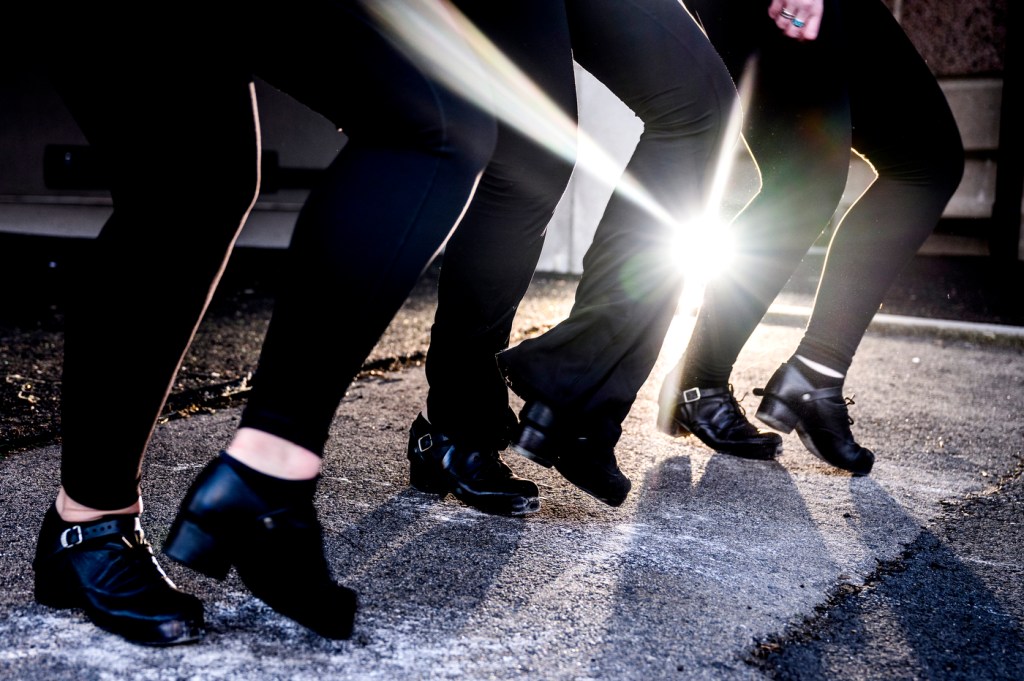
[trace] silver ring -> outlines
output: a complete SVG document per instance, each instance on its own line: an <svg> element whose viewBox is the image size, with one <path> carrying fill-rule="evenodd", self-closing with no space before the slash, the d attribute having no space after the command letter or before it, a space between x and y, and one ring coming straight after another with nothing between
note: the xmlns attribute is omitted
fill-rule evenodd
<svg viewBox="0 0 1024 681"><path fill-rule="evenodd" d="M788 20L794 20L797 16L786 9L782 9L779 14L784 18Z"/></svg>
<svg viewBox="0 0 1024 681"><path fill-rule="evenodd" d="M791 22L794 27L799 29L804 27L805 26L805 22L798 19L794 18Z"/></svg>

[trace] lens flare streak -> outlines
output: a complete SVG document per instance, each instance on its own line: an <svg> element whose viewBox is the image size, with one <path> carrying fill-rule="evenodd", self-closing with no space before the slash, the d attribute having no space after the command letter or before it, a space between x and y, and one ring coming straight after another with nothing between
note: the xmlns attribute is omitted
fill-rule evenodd
<svg viewBox="0 0 1024 681"><path fill-rule="evenodd" d="M689 296L730 261L728 227L718 214L735 158L735 148L740 137L741 105L730 112L719 160L710 185L708 200L701 219L682 221L663 206L593 139L589 136L467 18L447 0L407 0L402 2L362 0L364 7L382 31L407 57L448 88L491 113L500 120L577 167L632 202L657 220L672 227L679 248L686 257L675 256L678 265L684 269ZM745 101L742 89L740 101Z"/></svg>
<svg viewBox="0 0 1024 681"><path fill-rule="evenodd" d="M410 0L406 2L377 2L363 0L364 6L382 30L407 56L456 93L490 112L499 119L552 152L574 164L580 159L587 159L585 171L607 186L613 188L656 218L669 224L675 224L674 217L638 183L622 173L621 164L610 156L567 115L466 17L447 0Z"/></svg>

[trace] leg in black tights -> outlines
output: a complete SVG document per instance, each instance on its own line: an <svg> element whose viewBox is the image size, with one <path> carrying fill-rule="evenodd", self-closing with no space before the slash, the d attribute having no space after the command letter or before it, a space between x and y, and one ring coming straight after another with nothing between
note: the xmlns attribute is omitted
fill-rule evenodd
<svg viewBox="0 0 1024 681"><path fill-rule="evenodd" d="M67 8L46 20L50 38L62 46L59 58L49 65L53 83L89 141L107 166L114 211L86 256L74 264L77 281L67 306L62 394L62 487L42 523L34 562L36 599L47 606L82 608L97 625L138 643L163 645L195 641L203 632L202 603L176 589L159 569L141 527L140 475L142 456L176 372L258 190L259 140L251 78L247 65L232 62L240 53L229 28L212 19L197 28L187 7L165 16L161 33L125 32L117 9L93 7ZM140 350L146 357L127 372L132 400L120 399L127 386L110 378L111 367L124 367ZM190 62L201 66L189 70L177 58L181 35L189 35Z"/></svg>
<svg viewBox="0 0 1024 681"><path fill-rule="evenodd" d="M849 36L873 32L872 47L857 54L856 68L850 68L850 93L854 149L873 166L878 177L840 220L831 241L811 317L797 353L846 374L862 336L896 277L931 233L960 182L963 170L963 147L956 124L940 86L882 2L843 2L843 17Z"/></svg>
<svg viewBox="0 0 1024 681"><path fill-rule="evenodd" d="M55 83L94 148L102 155L110 171L114 211L87 256L76 263L76 282L68 305L62 395L62 485L73 499L98 509L118 509L138 501L142 456L173 379L255 197L258 183L259 147L250 74L241 68L222 68L217 61L197 73L184 73L176 68L150 68L145 79L139 79L118 54L114 63L74 62L55 74ZM133 397L126 402L119 398L126 386L110 379L111 367L121 366L138 350L146 357L132 366L129 389ZM122 402L115 424L110 421L109 405ZM196 103L203 103L202 116L196 115Z"/></svg>
<svg viewBox="0 0 1024 681"><path fill-rule="evenodd" d="M274 434L318 454L322 452L335 411L351 381L426 267L438 252L461 216L493 147L497 130L485 113L428 78L374 30L340 12L305 29L309 39L284 54L270 53L271 62L259 74L335 122L348 136L348 142L328 169L323 183L311 193L297 220L289 255L289 269L277 301L241 425ZM338 88L325 88L319 70L332 63L343 76ZM493 15L529 16L527 9L511 11L502 2ZM325 332L329 316L341 321L341 334ZM373 64L371 69L343 67L357 63Z"/></svg>
<svg viewBox="0 0 1024 681"><path fill-rule="evenodd" d="M312 192L299 218L291 247L289 276L277 300L253 388L238 431L225 453L206 468L189 493L167 538L167 555L215 577L223 577L233 564L250 590L272 607L328 637L346 637L351 631L354 595L333 583L320 549L310 481L314 476L284 475L314 458L318 466L334 413L350 381L420 275L458 222L494 145L496 127L490 116L429 80L387 41L364 35L359 21L344 18L318 22L326 34L313 33L301 51L288 53L282 68L259 70L269 81L328 116L347 132L349 140L328 171L327 183ZM471 15L488 19L495 33L540 27L551 2L489 2L465 4ZM320 79L311 84L294 65L355 62L358 57L376 66L373 72L353 74L344 91L324 91ZM325 314L352 321L350 328L331 334ZM568 63L568 48L555 53ZM337 25L349 27L339 39ZM249 540L234 538L240 530Z"/></svg>
<svg viewBox="0 0 1024 681"><path fill-rule="evenodd" d="M814 403L834 414L826 419L842 437L812 437L814 415L808 413L800 424L772 413L778 401L762 406L758 416L787 433L796 425L809 448L835 465L862 473L870 470L872 455L852 441L839 391L860 340L895 276L932 230L959 181L964 157L956 126L939 86L887 8L881 2L827 2L820 38L803 44L785 40L770 21L752 15L748 21L736 21L742 8L695 0L689 3L705 21L710 36L738 77L746 55L756 56L754 100L745 125L747 139L762 176L762 190L734 221L742 251L733 271L709 286L688 347L670 382L683 388L725 386L737 356L770 304L835 211L846 181L850 146L874 166L878 178L840 220L831 241L813 313L795 360L782 368L768 388L790 392L784 377L798 368L815 389L823 391ZM801 88L785 87L799 71ZM871 34L870 46L858 46L856 39ZM751 27L737 32L736 25Z"/></svg>

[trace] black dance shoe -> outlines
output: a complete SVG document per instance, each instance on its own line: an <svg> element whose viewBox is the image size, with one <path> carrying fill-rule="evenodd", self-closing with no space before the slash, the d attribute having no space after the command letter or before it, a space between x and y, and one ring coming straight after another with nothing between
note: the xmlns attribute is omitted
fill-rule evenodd
<svg viewBox="0 0 1024 681"><path fill-rule="evenodd" d="M163 551L173 560L218 580L224 579L233 564L247 589L277 612L329 639L346 639L351 635L356 604L355 592L334 582L323 552L322 531L312 499L270 502L242 476L261 476L260 483L281 484L282 488L296 483L264 476L221 453L220 457L210 462L193 483L168 534Z"/></svg>
<svg viewBox="0 0 1024 681"><path fill-rule="evenodd" d="M776 433L758 429L748 421L742 408L734 397L732 386L725 387L676 389L670 382L666 382L661 391L658 426L661 431L676 437L693 435L715 451L747 459L768 460L773 459L780 453L782 446L782 437Z"/></svg>
<svg viewBox="0 0 1024 681"><path fill-rule="evenodd" d="M545 467L553 467L572 484L604 503L613 506L619 506L625 501L631 488L631 482L619 469L612 445L599 438L582 435L584 428L567 420L558 417L550 407L538 401L528 401L520 412L520 425L513 439L512 448L523 456Z"/></svg>
<svg viewBox="0 0 1024 681"><path fill-rule="evenodd" d="M43 520L33 564L35 575L35 600L41 604L56 608L81 608L93 623L99 627L135 643L157 646L173 645L198 641L204 633L203 605L198 599L177 589L160 567L144 535L138 515L110 515L93 522L69 523L62 520L52 505Z"/></svg>
<svg viewBox="0 0 1024 681"><path fill-rule="evenodd" d="M410 463L410 484L418 490L443 496L450 493L466 504L487 513L516 516L531 514L540 510L539 491L534 482L515 475L503 460L498 452L459 446L450 438L436 429L420 413L411 426L407 455Z"/></svg>
<svg viewBox="0 0 1024 681"><path fill-rule="evenodd" d="M763 397L755 416L770 427L787 434L795 428L801 440L810 452L827 463L858 475L868 475L874 463L874 453L855 442L849 426L854 422L849 416L847 406L853 401L842 397L842 386L816 389L795 366L784 362L763 389L755 389L754 394Z"/></svg>

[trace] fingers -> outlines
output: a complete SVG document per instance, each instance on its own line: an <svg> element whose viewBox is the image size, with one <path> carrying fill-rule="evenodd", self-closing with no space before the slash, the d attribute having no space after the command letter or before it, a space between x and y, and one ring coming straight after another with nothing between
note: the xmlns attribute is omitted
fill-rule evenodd
<svg viewBox="0 0 1024 681"><path fill-rule="evenodd" d="M768 14L785 35L796 40L813 40L817 38L823 13L823 0L773 0L768 10Z"/></svg>

